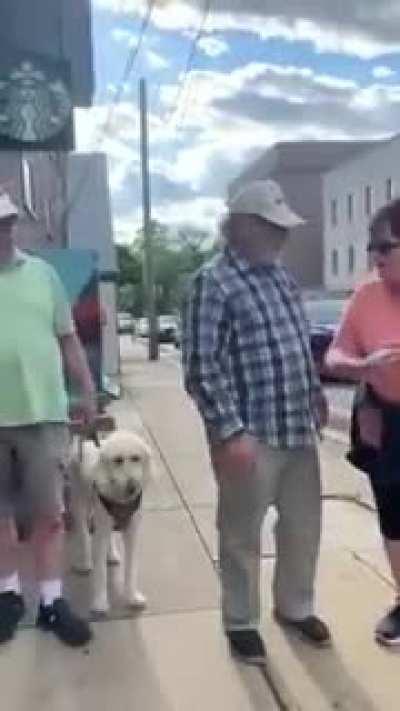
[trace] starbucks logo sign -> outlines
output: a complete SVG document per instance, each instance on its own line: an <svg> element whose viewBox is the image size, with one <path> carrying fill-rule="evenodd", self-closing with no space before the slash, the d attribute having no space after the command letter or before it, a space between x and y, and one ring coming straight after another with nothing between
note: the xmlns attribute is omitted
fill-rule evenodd
<svg viewBox="0 0 400 711"><path fill-rule="evenodd" d="M8 71L7 75L0 74L0 136L25 143L40 143L50 139L61 133L69 121L71 117L73 107L69 92L65 81L53 71L29 60L22 62Z"/></svg>

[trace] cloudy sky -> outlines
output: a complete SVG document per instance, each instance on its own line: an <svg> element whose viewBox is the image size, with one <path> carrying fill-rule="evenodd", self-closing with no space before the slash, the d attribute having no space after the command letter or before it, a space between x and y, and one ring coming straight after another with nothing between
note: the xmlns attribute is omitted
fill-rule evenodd
<svg viewBox="0 0 400 711"><path fill-rule="evenodd" d="M124 84L121 102L110 114L110 107L120 87L128 55L136 47L147 4L138 0L93 0L97 91L93 109L77 112L78 147L83 150L104 149L108 154L117 240L130 241L140 221L140 190L138 81L141 76L148 80L150 123L153 216L170 224L191 222L212 230L223 207L226 186L245 166L276 141L308 139L369 138L384 137L400 131L400 3L396 0L334 0L212 0L189 74L184 75L195 36L204 19L205 0L155 0L152 17L128 81Z"/></svg>

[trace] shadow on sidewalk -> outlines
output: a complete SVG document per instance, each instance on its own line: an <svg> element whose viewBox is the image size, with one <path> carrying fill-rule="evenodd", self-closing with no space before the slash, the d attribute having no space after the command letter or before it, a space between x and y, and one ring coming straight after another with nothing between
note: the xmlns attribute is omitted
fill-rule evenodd
<svg viewBox="0 0 400 711"><path fill-rule="evenodd" d="M379 711L378 707L374 704L371 698L360 684L350 673L335 646L327 649L318 649L307 645L288 631L281 629L282 632L294 655L303 667L306 674L315 684L327 701L329 708L345 711Z"/></svg>

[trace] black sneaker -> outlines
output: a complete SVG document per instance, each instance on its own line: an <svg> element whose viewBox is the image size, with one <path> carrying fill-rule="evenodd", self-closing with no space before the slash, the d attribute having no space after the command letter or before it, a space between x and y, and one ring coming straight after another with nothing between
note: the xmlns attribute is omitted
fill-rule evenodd
<svg viewBox="0 0 400 711"><path fill-rule="evenodd" d="M68 604L64 599L61 598L54 601L53 605L47 606L40 604L36 625L42 630L48 632L52 632L65 644L72 647L78 647L86 645L92 638L92 633L88 622L75 615L71 610Z"/></svg>
<svg viewBox="0 0 400 711"><path fill-rule="evenodd" d="M400 603L397 603L379 623L375 631L375 637L378 642L386 646L396 646L400 645Z"/></svg>
<svg viewBox="0 0 400 711"><path fill-rule="evenodd" d="M254 630L228 630L226 633L232 653L243 661L249 664L261 664L265 662L265 648L264 643L258 631Z"/></svg>
<svg viewBox="0 0 400 711"><path fill-rule="evenodd" d="M302 619L296 620L284 617L279 612L275 611L274 616L276 620L282 627L286 627L297 633L302 639L319 647L327 647L331 645L331 636L328 626L320 619L313 615L308 616Z"/></svg>
<svg viewBox="0 0 400 711"><path fill-rule="evenodd" d="M0 645L9 641L14 637L18 624L24 615L25 611L25 606L22 596L14 592L6 592L0 594Z"/></svg>

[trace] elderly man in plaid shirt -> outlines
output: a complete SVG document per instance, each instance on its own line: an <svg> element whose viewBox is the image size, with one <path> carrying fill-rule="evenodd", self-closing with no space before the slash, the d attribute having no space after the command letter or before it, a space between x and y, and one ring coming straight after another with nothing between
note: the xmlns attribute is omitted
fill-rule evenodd
<svg viewBox="0 0 400 711"><path fill-rule="evenodd" d="M280 262L280 256L291 229L305 222L289 208L278 184L268 180L249 183L229 203L229 213L223 227L226 248L196 274L189 291L184 312L182 345L186 389L196 403L205 424L218 488L218 520L223 624L232 652L244 661L256 663L264 660L265 647L258 630L260 615L260 534L265 515L270 505L274 505L279 513L275 530L277 555L273 587L275 619L307 640L321 646L329 644L331 636L326 625L314 613L314 585L321 530L321 491L317 436L328 417L327 406L311 355L309 329L296 283Z"/></svg>

